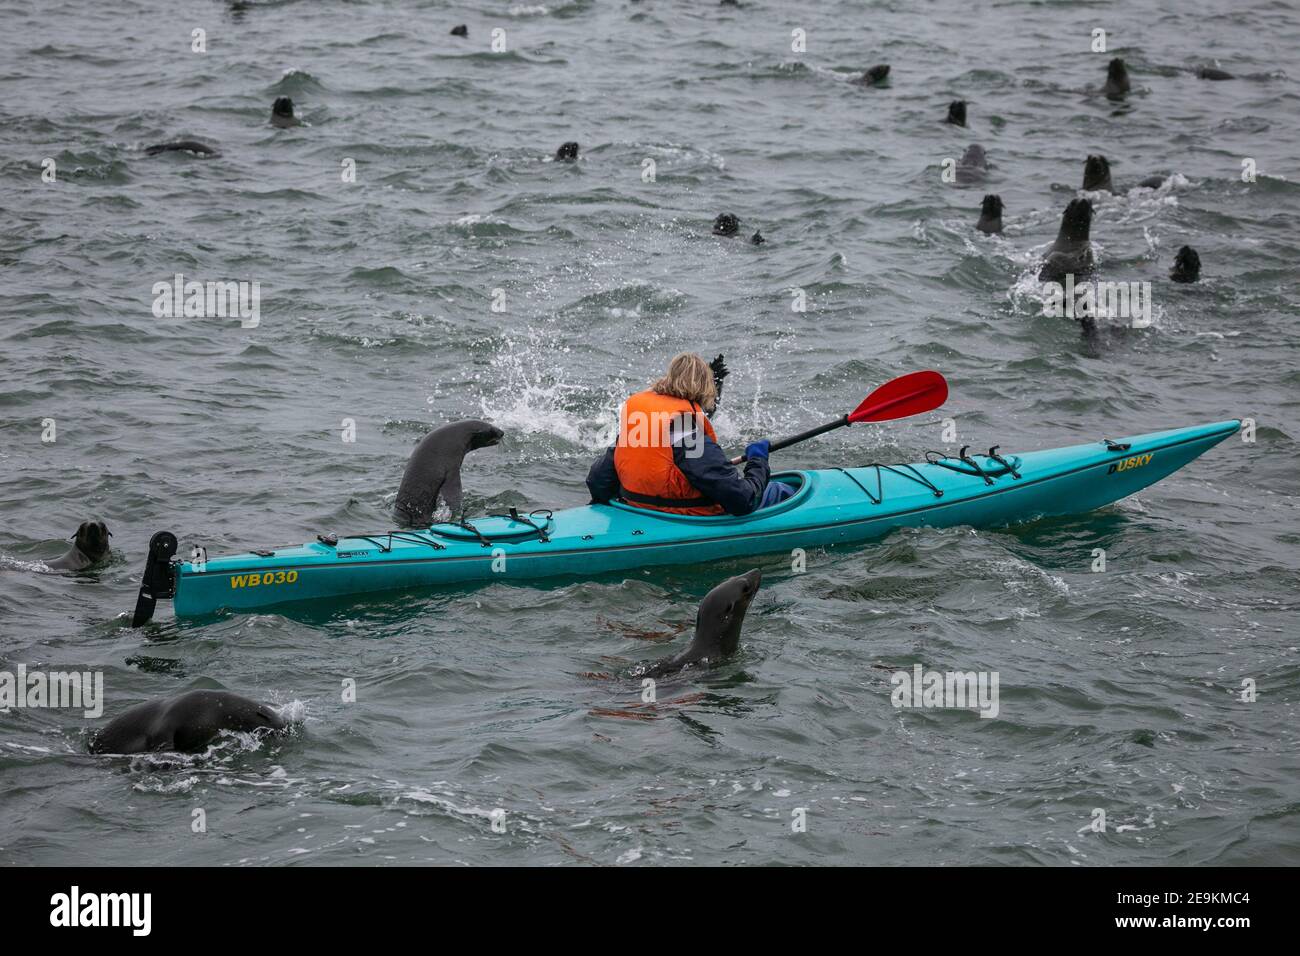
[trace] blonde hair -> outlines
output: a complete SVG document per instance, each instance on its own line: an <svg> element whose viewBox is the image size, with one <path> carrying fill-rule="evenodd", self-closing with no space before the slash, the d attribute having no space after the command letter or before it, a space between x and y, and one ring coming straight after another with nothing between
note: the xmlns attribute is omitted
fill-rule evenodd
<svg viewBox="0 0 1300 956"><path fill-rule="evenodd" d="M651 390L659 394L683 399L697 403L707 412L711 413L717 405L717 391L712 369L698 354L685 352L673 357L668 367L667 374L652 385Z"/></svg>

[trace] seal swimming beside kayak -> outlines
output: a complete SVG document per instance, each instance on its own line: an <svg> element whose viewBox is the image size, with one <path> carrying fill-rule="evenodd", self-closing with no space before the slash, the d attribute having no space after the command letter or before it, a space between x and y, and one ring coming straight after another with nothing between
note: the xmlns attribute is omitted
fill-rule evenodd
<svg viewBox="0 0 1300 956"><path fill-rule="evenodd" d="M223 730L248 732L260 729L282 730L288 725L271 706L226 691L193 690L174 697L147 702L131 708L114 719L93 737L89 745L90 752L97 754L132 754L159 751L193 752L201 750Z"/></svg>
<svg viewBox="0 0 1300 956"><path fill-rule="evenodd" d="M650 665L637 676L657 678L674 673L690 665L712 666L735 653L738 648L745 615L761 584L762 574L757 568L728 579L711 590L701 603L697 612L695 632L687 648L672 658Z"/></svg>
<svg viewBox="0 0 1300 956"><path fill-rule="evenodd" d="M431 523L440 495L451 510L454 520L459 520L462 506L461 468L465 455L473 450L498 444L505 433L488 423L477 420L463 420L441 426L424 437L410 457L397 493L394 509L394 519L404 526L427 526Z"/></svg>
<svg viewBox="0 0 1300 956"><path fill-rule="evenodd" d="M105 559L110 553L109 539L112 535L103 521L86 521L81 524L73 537L74 545L62 556L46 563L48 567L58 570L83 570Z"/></svg>

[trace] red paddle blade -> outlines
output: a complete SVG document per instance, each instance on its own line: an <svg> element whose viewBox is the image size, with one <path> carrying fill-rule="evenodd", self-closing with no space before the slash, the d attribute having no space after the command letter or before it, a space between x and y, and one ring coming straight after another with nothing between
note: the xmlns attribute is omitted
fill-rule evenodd
<svg viewBox="0 0 1300 956"><path fill-rule="evenodd" d="M936 371L926 370L907 374L883 384L868 395L858 407L847 416L851 423L889 421L919 414L936 409L946 401L948 390L946 379Z"/></svg>

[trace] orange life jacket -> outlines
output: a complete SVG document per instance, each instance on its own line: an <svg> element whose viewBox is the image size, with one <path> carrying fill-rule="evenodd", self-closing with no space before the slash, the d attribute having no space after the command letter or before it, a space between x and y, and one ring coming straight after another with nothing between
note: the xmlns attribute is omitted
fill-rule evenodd
<svg viewBox="0 0 1300 956"><path fill-rule="evenodd" d="M620 410L619 435L614 455L615 465L624 500L629 504L653 510L689 515L716 515L724 513L724 508L699 493L673 461L673 437L702 426L705 435L716 442L716 434L706 415L695 403L647 390L631 396Z"/></svg>

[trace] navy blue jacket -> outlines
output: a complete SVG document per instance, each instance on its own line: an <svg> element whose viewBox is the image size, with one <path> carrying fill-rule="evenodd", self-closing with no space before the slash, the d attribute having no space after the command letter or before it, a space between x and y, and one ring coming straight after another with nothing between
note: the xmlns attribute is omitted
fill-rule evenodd
<svg viewBox="0 0 1300 956"><path fill-rule="evenodd" d="M686 447L678 443L673 447L674 463L684 474L690 483L702 496L719 505L729 514L737 516L749 514L758 508L769 480L770 470L767 458L748 458L745 464L743 477L737 473L736 466L731 465L719 445L705 436L702 454L688 457ZM603 504L621 496L621 490L614 462L614 448L610 447L592 466L586 480L593 502Z"/></svg>

